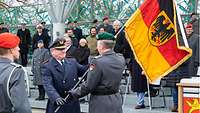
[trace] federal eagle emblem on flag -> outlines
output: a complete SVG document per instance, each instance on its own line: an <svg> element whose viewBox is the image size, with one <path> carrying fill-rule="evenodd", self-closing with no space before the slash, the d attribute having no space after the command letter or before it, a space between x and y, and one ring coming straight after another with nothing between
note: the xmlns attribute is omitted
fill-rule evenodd
<svg viewBox="0 0 200 113"><path fill-rule="evenodd" d="M160 79L175 69L188 59L192 54L192 50L184 45L179 45L179 40L182 36L179 31L181 26L177 22L176 6L172 0L145 0L143 4L138 8L125 24L125 28L126 38L129 43L134 54L134 57L144 72L150 83L152 83Z"/></svg>
<svg viewBox="0 0 200 113"><path fill-rule="evenodd" d="M161 11L161 12L157 17L152 23L149 29L149 39L152 45L157 46L163 45L164 44L169 40L175 35L175 29L173 24L167 15L164 11Z"/></svg>

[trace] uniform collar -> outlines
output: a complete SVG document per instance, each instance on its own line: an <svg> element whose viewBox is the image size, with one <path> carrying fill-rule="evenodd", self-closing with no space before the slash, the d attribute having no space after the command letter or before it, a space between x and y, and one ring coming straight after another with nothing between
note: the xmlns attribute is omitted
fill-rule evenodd
<svg viewBox="0 0 200 113"><path fill-rule="evenodd" d="M110 50L106 52L101 55L104 56L114 54L114 51L112 50Z"/></svg>
<svg viewBox="0 0 200 113"><path fill-rule="evenodd" d="M2 57L0 57L0 62L3 63L1 62L6 63L11 63L12 61L10 59Z"/></svg>
<svg viewBox="0 0 200 113"><path fill-rule="evenodd" d="M54 65L62 65L61 60L58 60L52 57L52 61ZM64 59L63 60L64 62Z"/></svg>

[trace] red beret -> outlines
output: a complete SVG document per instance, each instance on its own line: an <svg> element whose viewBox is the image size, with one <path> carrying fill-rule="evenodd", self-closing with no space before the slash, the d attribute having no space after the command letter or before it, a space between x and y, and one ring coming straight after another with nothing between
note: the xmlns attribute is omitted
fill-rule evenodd
<svg viewBox="0 0 200 113"><path fill-rule="evenodd" d="M17 46L20 42L20 41L19 37L11 33L1 33L0 36L0 48L13 48Z"/></svg>
<svg viewBox="0 0 200 113"><path fill-rule="evenodd" d="M104 16L103 21L109 19L109 17L108 16Z"/></svg>
<svg viewBox="0 0 200 113"><path fill-rule="evenodd" d="M186 29L192 29L192 24L188 24L186 27Z"/></svg>

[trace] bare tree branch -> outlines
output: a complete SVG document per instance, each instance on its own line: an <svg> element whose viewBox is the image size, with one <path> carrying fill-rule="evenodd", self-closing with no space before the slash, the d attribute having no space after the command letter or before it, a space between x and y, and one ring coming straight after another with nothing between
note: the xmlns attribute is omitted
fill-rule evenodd
<svg viewBox="0 0 200 113"><path fill-rule="evenodd" d="M8 9L9 7L10 6L3 2L0 2L0 8L3 8Z"/></svg>
<svg viewBox="0 0 200 113"><path fill-rule="evenodd" d="M25 4L27 4L28 0L15 0L18 2Z"/></svg>

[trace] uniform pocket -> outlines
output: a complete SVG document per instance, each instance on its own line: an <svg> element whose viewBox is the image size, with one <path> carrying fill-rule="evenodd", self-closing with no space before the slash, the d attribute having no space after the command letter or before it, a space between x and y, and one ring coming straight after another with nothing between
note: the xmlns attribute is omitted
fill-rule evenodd
<svg viewBox="0 0 200 113"><path fill-rule="evenodd" d="M0 84L0 109L1 107L0 111L4 110L2 111L4 111L6 106L6 104L5 97L6 99L5 94L6 93L5 90L3 88L3 86L4 85Z"/></svg>

